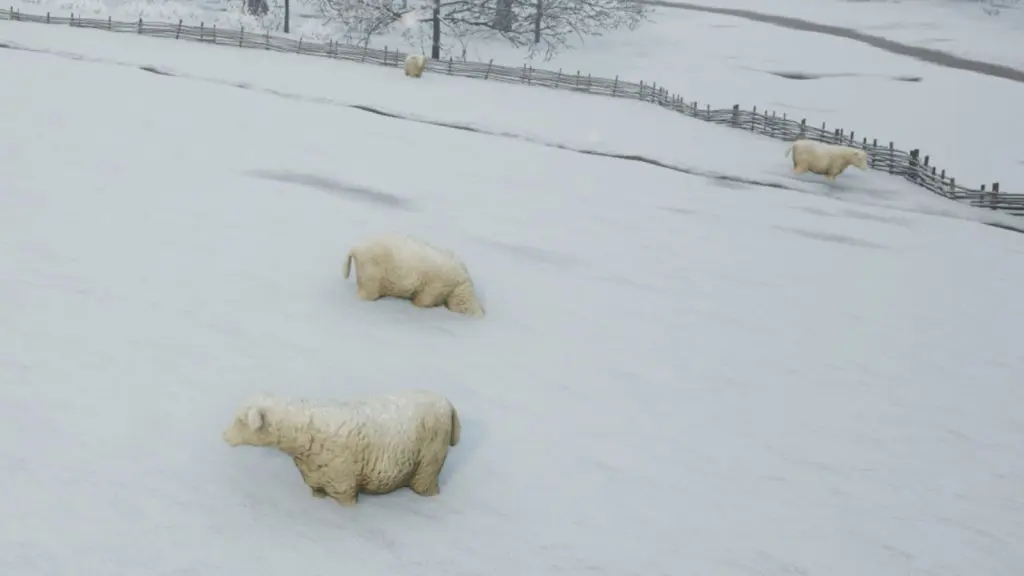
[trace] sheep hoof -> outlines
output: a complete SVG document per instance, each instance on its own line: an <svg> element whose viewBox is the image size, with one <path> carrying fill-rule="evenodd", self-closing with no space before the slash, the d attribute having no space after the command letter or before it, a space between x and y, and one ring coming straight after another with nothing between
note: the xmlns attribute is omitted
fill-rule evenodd
<svg viewBox="0 0 1024 576"><path fill-rule="evenodd" d="M333 499L337 502L344 507L351 507L356 506L358 501L357 497L347 496L340 497L338 496L334 496Z"/></svg>
<svg viewBox="0 0 1024 576"><path fill-rule="evenodd" d="M409 486L411 490L420 496L429 497L438 495L440 492L438 483L435 480L424 487L418 486L414 483Z"/></svg>

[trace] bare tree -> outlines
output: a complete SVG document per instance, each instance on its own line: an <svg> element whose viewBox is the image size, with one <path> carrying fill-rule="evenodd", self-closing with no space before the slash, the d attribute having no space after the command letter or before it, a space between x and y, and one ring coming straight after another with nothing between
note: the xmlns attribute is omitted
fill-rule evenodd
<svg viewBox="0 0 1024 576"><path fill-rule="evenodd" d="M406 26L406 38L419 35L421 47L427 39L426 30L419 24L429 22L430 57L437 60L443 53L452 51L453 45L444 46L443 40L454 41L461 45L463 59L466 52L466 42L471 37L501 37L518 47L527 47L531 55L542 54L548 59L566 46L573 36L581 38L624 27L633 29L648 18L651 8L632 0L426 0L428 4L410 7L407 0L319 0L321 13L329 19L341 23L348 36L365 45L372 36L385 33L401 22Z"/></svg>
<svg viewBox="0 0 1024 576"><path fill-rule="evenodd" d="M254 16L262 16L269 12L269 7L266 0L244 0L243 7L243 11L248 14Z"/></svg>

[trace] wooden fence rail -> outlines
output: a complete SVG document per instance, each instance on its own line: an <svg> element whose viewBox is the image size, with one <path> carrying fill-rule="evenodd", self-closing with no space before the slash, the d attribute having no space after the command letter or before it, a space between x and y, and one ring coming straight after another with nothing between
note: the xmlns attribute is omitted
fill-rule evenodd
<svg viewBox="0 0 1024 576"><path fill-rule="evenodd" d="M434 73L567 90L612 97L642 100L673 110L686 116L788 141L803 138L861 148L868 153L872 169L899 176L936 194L974 206L1024 216L1024 195L1001 192L998 182L975 189L960 185L952 176L930 164L930 157L915 149L908 152L896 148L894 143L856 137L854 132L838 128L829 130L824 123L819 127L766 110L742 110L738 104L726 109L714 109L709 105L689 102L656 83L635 82L597 77L587 74L539 69L528 66L511 67L482 62L429 60L426 68ZM235 47L293 53L402 68L407 54L386 48L382 50L329 41L325 43L277 36L267 32L199 26L160 22L122 22L104 19L27 14L12 8L0 11L0 19L88 28L166 38L181 39Z"/></svg>

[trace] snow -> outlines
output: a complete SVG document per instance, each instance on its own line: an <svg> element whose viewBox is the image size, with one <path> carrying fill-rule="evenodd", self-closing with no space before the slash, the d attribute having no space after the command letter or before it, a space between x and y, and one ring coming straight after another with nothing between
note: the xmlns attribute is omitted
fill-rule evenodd
<svg viewBox="0 0 1024 576"><path fill-rule="evenodd" d="M973 222L996 216L943 200L886 175L851 170L835 185L789 176L783 143L688 119L641 103L432 75L409 81L399 70L61 27L2 22L0 58L7 114L0 140L0 349L1 574L330 574L511 575L552 573L885 576L909 574L1015 576L1024 568L1024 480L1023 359L1016 336L1024 313L1024 236ZM408 491L363 499L355 509L312 498L289 458L274 451L227 447L220 437L241 401L260 390L296 397L350 397L420 386L448 395L461 412L463 441L450 452L437 498L421 498ZM476 320L395 300L363 303L341 273L345 251L367 233L407 232L459 253L469 267L489 315ZM554 147L583 146L656 154L710 178ZM510 135L480 134L365 113L345 104L365 104ZM784 185L788 190L742 183L741 179Z"/></svg>
<svg viewBox="0 0 1024 576"><path fill-rule="evenodd" d="M773 0L769 3L759 0L699 0L689 3L704 6L747 10L797 18L817 23L843 27L910 45L939 50L967 58L1024 69L1024 53L1019 48L1019 39L1024 30L1024 3L1019 0L814 0L813 4L800 0Z"/></svg>
<svg viewBox="0 0 1024 576"><path fill-rule="evenodd" d="M933 166L973 188L998 182L1003 193L1024 193L1024 158L1017 136L1024 131L1024 115L1011 113L1024 99L1024 84L938 66L833 36L795 31L739 18L675 9L656 9L651 21L635 32L624 30L593 38L547 62L527 60L521 52L502 42L470 41L465 58L516 66L527 62L537 67L656 83L691 100L722 109L737 104L746 109L770 110L814 124L837 128L905 150L920 149ZM815 1L816 11L795 0L774 0L770 8L750 0L704 0L698 4L763 11L848 27L901 41L1024 68L1024 61L1008 61L1023 53L1015 48L1024 26L1024 4L1012 4L997 15L988 14L975 2L873 2ZM258 23L238 12L239 3L111 2L110 7L96 0L77 5L77 13L131 21L135 19L178 21L250 29ZM331 37L332 26L316 18L311 7L297 4L293 36ZM400 25L395 33L374 39L370 44L417 54L430 49L418 39L407 41L399 37ZM57 14L68 9L43 2L21 5L24 11L41 14L52 7ZM912 41L923 30L950 43ZM794 80L774 75L795 73L821 77L809 80ZM983 53L968 53L966 47L978 47ZM420 24L425 33L430 23Z"/></svg>

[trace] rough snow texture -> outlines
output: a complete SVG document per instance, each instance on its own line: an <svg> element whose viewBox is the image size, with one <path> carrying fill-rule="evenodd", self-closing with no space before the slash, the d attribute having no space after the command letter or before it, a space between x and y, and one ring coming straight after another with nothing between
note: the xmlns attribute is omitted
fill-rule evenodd
<svg viewBox="0 0 1024 576"><path fill-rule="evenodd" d="M841 180L791 177L783 142L684 118L643 103L427 74L413 85L391 68L63 27L0 21L0 37L7 43L51 46L68 57L0 49L3 87L6 115L0 145L0 574L22 576L334 575L344 571L361 576L680 576L1020 576L1024 571L1024 446L1021 329L1024 307L1024 235L930 213L937 205L961 207L875 171L848 170ZM231 449L220 438L240 400L258 389L307 398L385 394L398 386L437 390L456 404L466 431L441 470L442 497L424 498L404 489L345 510L312 498L290 458L275 449ZM346 291L340 264L347 247L380 230L399 230L458 250L487 294L488 322L475 322L391 299L368 305ZM586 142L595 127L608 148L651 153L703 170L789 184L793 189L762 187L388 118L330 104L338 98L568 143ZM155 75L136 64L225 81ZM287 181L253 175L270 170L295 176ZM368 189L404 202L379 202Z"/></svg>
<svg viewBox="0 0 1024 576"><path fill-rule="evenodd" d="M456 408L442 395L420 389L345 402L290 401L264 394L255 397L239 410L234 421L224 432L224 440L231 446L245 445L274 447L291 456L314 497L330 497L347 506L356 504L359 493L385 494L407 486L422 496L436 496L440 491L438 478L447 456L448 448L458 444L461 426Z"/></svg>
<svg viewBox="0 0 1024 576"><path fill-rule="evenodd" d="M454 312L470 316L484 316L484 311L477 299L474 284L464 263L451 251L438 248L418 239L406 235L388 234L367 238L352 248L347 255L344 268L344 277L349 278L352 263L355 263L359 297L364 300L374 301L382 297L393 297L411 300L414 305L425 308L443 305Z"/></svg>
<svg viewBox="0 0 1024 576"><path fill-rule="evenodd" d="M848 166L853 165L863 170L868 170L868 157L865 151L845 146L836 145L809 140L802 139L794 141L786 151L787 156L792 156L793 167L795 174L801 174L809 171L818 174L823 175L830 180L835 180Z"/></svg>
<svg viewBox="0 0 1024 576"><path fill-rule="evenodd" d="M421 54L419 55L411 54L405 59L404 68L405 75L418 78L421 76L426 64L426 56Z"/></svg>

